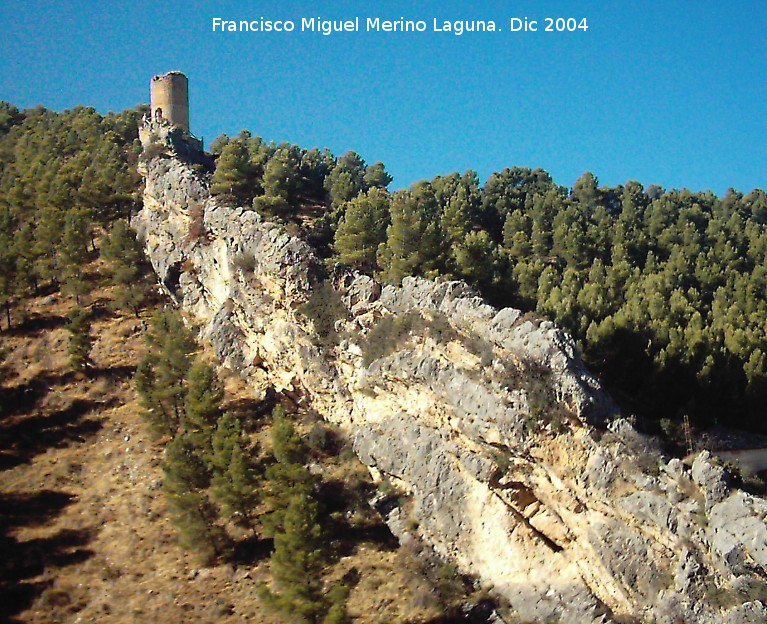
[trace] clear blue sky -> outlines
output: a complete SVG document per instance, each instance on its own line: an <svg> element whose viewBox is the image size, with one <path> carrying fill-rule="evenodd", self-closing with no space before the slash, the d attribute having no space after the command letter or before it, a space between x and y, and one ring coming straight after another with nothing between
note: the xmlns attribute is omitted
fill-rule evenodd
<svg viewBox="0 0 767 624"><path fill-rule="evenodd" d="M767 187L767 1L561 2L532 1L478 2L362 2L340 1L243 2L149 1L115 2L4 0L0 4L0 97L22 108L42 104L57 111L83 104L107 113L147 102L150 76L177 68L189 75L192 131L210 142L216 135L246 128L268 140L296 142L303 147L328 147L337 154L353 148L369 162L382 160L395 178L394 188L450 171L477 170L482 178L507 166L544 167L558 182L569 186L586 169L611 186L633 179L670 188L710 189L721 195L730 185L744 192ZM365 17L425 19L431 31L432 20L495 19L502 33L364 33ZM589 31L572 33L510 33L510 17L548 17L587 17ZM212 33L211 18L297 20L293 34ZM299 31L301 16L334 19L361 17L363 32L328 35Z"/></svg>

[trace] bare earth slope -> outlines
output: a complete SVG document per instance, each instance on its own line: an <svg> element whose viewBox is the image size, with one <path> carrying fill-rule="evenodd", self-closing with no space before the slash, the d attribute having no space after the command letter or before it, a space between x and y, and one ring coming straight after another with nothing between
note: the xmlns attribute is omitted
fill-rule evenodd
<svg viewBox="0 0 767 624"><path fill-rule="evenodd" d="M176 621L241 621L236 618L221 618L226 606L236 601L238 592L252 592L251 581L235 577L232 570L221 566L198 575L196 562L176 546L175 531L167 517L161 486L162 472L159 465L162 448L153 444L139 415L139 408L131 378L143 346L140 320L104 312L94 324L93 368L86 377L72 373L67 365L65 315L72 303L57 294L31 302L32 320L3 340L5 381L2 420L2 468L0 492L3 501L4 587L3 615L14 615L22 622L119 622Z"/></svg>

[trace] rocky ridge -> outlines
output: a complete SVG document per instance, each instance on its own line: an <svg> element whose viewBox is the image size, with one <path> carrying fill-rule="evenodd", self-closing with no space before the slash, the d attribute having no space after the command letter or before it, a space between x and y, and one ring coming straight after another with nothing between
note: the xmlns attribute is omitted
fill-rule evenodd
<svg viewBox="0 0 767 624"><path fill-rule="evenodd" d="M140 168L145 179L144 206L132 222L165 289L200 325L224 363L247 377L266 377L277 387L302 392L318 411L347 432L361 461L397 495L378 502L392 529L404 540L416 535L465 572L475 575L509 603L522 622L764 622L767 618L767 501L728 487L724 472L704 451L689 468L677 459L665 460L652 442L632 429L584 367L572 339L554 324L525 316L513 309L493 310L464 283L406 278L401 287L383 286L369 277L339 269L328 276L312 248L247 208L230 207L209 194L205 175L191 161L188 146L165 127L149 123L140 130L145 149Z"/></svg>

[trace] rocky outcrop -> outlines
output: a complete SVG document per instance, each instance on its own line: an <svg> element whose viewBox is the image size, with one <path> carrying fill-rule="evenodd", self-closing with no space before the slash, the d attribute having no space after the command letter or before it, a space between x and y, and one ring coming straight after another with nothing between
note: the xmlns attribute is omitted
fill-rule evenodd
<svg viewBox="0 0 767 624"><path fill-rule="evenodd" d="M382 286L369 277L343 271L328 276L310 246L246 208L226 206L208 194L204 176L177 154L169 140L164 151L141 159L145 179L144 208L132 221L165 288L198 323L225 363L248 377L266 377L277 387L302 391L321 414L347 431L358 455L378 479L388 482L406 503L382 506L395 533L415 533L441 555L493 588L525 622L762 622L767 618L765 574L767 567L767 502L728 487L723 472L703 453L690 469L678 460L664 461L655 446L620 418L595 379L584 368L572 339L554 324L525 316L513 309L493 310L464 283L407 278L400 287ZM148 126L141 131L145 144L162 129Z"/></svg>

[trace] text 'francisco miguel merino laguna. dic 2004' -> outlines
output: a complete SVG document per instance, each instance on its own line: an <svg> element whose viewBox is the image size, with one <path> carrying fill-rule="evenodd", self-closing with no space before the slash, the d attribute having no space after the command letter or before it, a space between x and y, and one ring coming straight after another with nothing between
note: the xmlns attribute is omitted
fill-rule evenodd
<svg viewBox="0 0 767 624"><path fill-rule="evenodd" d="M291 33L296 31L318 33L326 36L336 33L372 32L377 33L422 33L426 32L449 33L460 36L465 33L506 32L563 32L588 31L587 19L583 17L556 18L548 17L541 20L515 17L499 22L492 20L446 20L438 18L427 20L408 20L403 18L389 20L378 17L354 18L343 20L327 20L320 17L300 18L300 20L269 20L262 17L254 20L231 20L216 17L212 19L212 32Z"/></svg>

